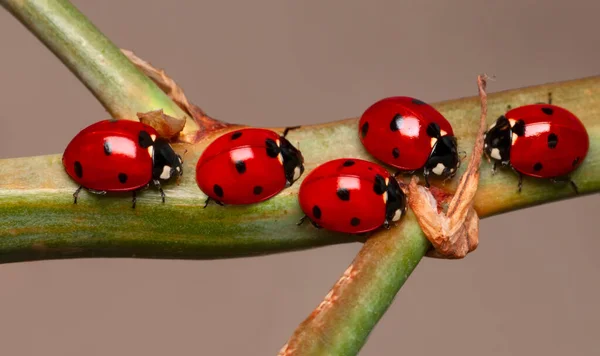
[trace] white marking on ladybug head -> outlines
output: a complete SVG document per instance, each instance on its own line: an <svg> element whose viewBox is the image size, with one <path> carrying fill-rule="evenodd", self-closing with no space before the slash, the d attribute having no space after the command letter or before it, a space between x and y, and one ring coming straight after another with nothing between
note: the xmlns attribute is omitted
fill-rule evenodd
<svg viewBox="0 0 600 356"><path fill-rule="evenodd" d="M295 166L293 179L294 181L298 180L301 174L301 170L300 167L297 166L296 168Z"/></svg>
<svg viewBox="0 0 600 356"><path fill-rule="evenodd" d="M496 126L496 121L494 121L489 127L488 131L492 129Z"/></svg>
<svg viewBox="0 0 600 356"><path fill-rule="evenodd" d="M440 130L440 135L442 136L444 136L448 133L444 130Z"/></svg>
<svg viewBox="0 0 600 356"><path fill-rule="evenodd" d="M280 140L278 139L276 139L276 144L279 148L280 146Z"/></svg>
<svg viewBox="0 0 600 356"><path fill-rule="evenodd" d="M437 141L437 138L433 137L435 138L431 138L430 142L430 146L433 148L435 145Z"/></svg>
<svg viewBox="0 0 600 356"><path fill-rule="evenodd" d="M284 162L282 153L279 153L277 157L280 163L283 165L283 161Z"/></svg>
<svg viewBox="0 0 600 356"><path fill-rule="evenodd" d="M389 177L386 177L385 180L385 185L387 186L389 183Z"/></svg>
<svg viewBox="0 0 600 356"><path fill-rule="evenodd" d="M392 221L396 222L400 220L402 216L403 212L401 211L403 210L397 209L394 214Z"/></svg>
<svg viewBox="0 0 600 356"><path fill-rule="evenodd" d="M512 142L513 146L514 144L518 138L518 135L515 133L513 133L512 136Z"/></svg>
<svg viewBox="0 0 600 356"><path fill-rule="evenodd" d="M516 124L516 120L514 119L508 119L508 120L510 124L511 128Z"/></svg>
<svg viewBox="0 0 600 356"><path fill-rule="evenodd" d="M154 149L154 147L153 146L149 146L147 149L148 152L150 157L153 157Z"/></svg>
<svg viewBox="0 0 600 356"><path fill-rule="evenodd" d="M490 156L495 159L500 160L501 160L501 157L500 152L498 148L493 148L491 151Z"/></svg>
<svg viewBox="0 0 600 356"><path fill-rule="evenodd" d="M167 165L166 164L163 168L163 170L160 176L161 179L166 180L170 178L171 176L171 167Z"/></svg>
<svg viewBox="0 0 600 356"><path fill-rule="evenodd" d="M445 168L446 168L444 164L442 163L438 163L431 171L437 175L442 175Z"/></svg>
<svg viewBox="0 0 600 356"><path fill-rule="evenodd" d="M155 142L156 136L157 135L152 134L150 136L153 142L154 140Z"/></svg>
<svg viewBox="0 0 600 356"><path fill-rule="evenodd" d="M387 204L388 198L388 194L386 190L383 194L383 198L384 204Z"/></svg>

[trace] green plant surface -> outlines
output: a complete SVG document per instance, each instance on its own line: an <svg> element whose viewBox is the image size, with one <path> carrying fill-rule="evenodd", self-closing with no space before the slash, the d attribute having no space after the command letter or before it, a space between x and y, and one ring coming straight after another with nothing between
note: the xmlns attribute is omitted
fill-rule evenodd
<svg viewBox="0 0 600 356"><path fill-rule="evenodd" d="M356 237L314 229L310 224L294 225L303 215L297 202L297 194L302 178L279 195L260 204L222 207L212 204L203 210L205 196L195 184L195 163L205 146L218 135L233 129L227 128L209 134L196 144L176 144L175 148L182 154L185 149L184 175L179 186L172 184L165 187L167 202L162 205L157 191L150 189L139 194L136 209L131 209L128 195L96 196L82 191L77 205L73 204L71 195L78 186L65 174L60 154L0 160L0 262L9 262L51 258L100 257L199 258L205 259L255 255L301 249L324 245L358 241ZM584 123L590 135L590 151L583 164L572 176L579 187L581 195L596 192L600 187L599 139L600 133L599 111L600 77L595 77L495 93L488 96L489 121L503 112L507 104L515 106L542 100L551 89L556 103L576 113ZM559 185L540 180L525 179L522 193L517 193L517 177L511 170L501 170L492 177L490 165L484 160L481 170L480 185L474 206L481 217L575 196L568 185ZM289 140L300 142L306 163L305 176L317 165L338 157L372 159L362 146L357 135L357 118L305 127L289 132ZM451 122L459 139L460 148L470 154L474 140L479 112L478 96L434 104ZM457 179L444 183L434 180L433 184L449 192L455 190ZM458 174L465 170L462 164Z"/></svg>

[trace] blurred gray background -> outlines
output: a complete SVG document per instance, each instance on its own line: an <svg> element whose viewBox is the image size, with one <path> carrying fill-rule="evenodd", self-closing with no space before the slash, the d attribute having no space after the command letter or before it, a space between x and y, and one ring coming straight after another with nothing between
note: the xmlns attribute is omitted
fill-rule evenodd
<svg viewBox="0 0 600 356"><path fill-rule="evenodd" d="M600 1L543 1L521 0L488 1L322 0L187 1L133 0L106 1L76 0L75 4L120 47L129 49L164 70L182 86L190 99L216 118L259 126L278 126L326 122L360 115L367 106L386 95L411 95L430 102L476 95L475 76L481 72L497 75L490 92L599 74L600 52L597 27ZM297 326L322 299L359 250L359 243L266 257L215 261L164 261L120 259L54 261L0 265L0 330L2 355L112 355L275 355ZM600 317L598 194L482 220L480 248L463 261L423 260L373 333L360 355L597 355ZM0 158L59 153L82 126L107 117L102 107L77 79L17 21L0 8L0 77L1 123Z"/></svg>

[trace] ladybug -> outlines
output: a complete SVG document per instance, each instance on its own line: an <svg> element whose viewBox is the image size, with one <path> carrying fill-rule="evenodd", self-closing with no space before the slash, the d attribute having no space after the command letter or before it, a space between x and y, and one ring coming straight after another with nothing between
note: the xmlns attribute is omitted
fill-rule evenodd
<svg viewBox="0 0 600 356"><path fill-rule="evenodd" d="M326 162L311 171L303 181L299 190L299 203L305 215L300 221L299 226L307 217L315 227L343 233L359 234L369 232L381 227L389 228L391 222L399 221L406 211L407 207L406 197L395 178L382 167L374 163L360 159L348 158L341 158Z"/></svg>
<svg viewBox="0 0 600 356"><path fill-rule="evenodd" d="M492 172L495 173L498 161L503 166L510 166L519 175L518 192L522 189L523 175L539 178L549 179L554 182L569 182L576 193L579 193L576 185L568 175L581 165L587 154L589 147L589 139L587 131L581 121L571 112L561 107L552 104L551 96L549 94L548 103L540 103L522 106L509 110L495 121L484 134L484 154L494 160Z"/></svg>
<svg viewBox="0 0 600 356"><path fill-rule="evenodd" d="M166 139L158 137L157 131L150 126L137 121L123 120L103 120L88 126L77 134L66 147L62 157L62 163L68 175L80 185L73 195L75 205L82 187L92 193L103 194L110 192L133 192L132 209L136 204L136 192L152 183L160 192L163 203L165 202L165 195L160 182L169 180L174 176L179 176L183 174L181 157L176 154Z"/></svg>
<svg viewBox="0 0 600 356"><path fill-rule="evenodd" d="M204 207L212 200L221 205L227 204L234 205L252 204L266 200L274 196L287 187L291 186L304 172L304 159L300 151L293 146L285 137L291 128L286 129L282 135L268 129L256 128L244 128L223 134L215 140L204 150L196 165L196 181L199 187L208 197Z"/></svg>
<svg viewBox="0 0 600 356"><path fill-rule="evenodd" d="M453 133L451 125L441 113L431 106L418 99L404 96L396 96L382 99L376 102L366 109L359 121L359 134L361 142L367 151L377 159L398 169L397 175L403 171L413 173L421 168L428 188L429 182L428 177L432 171L435 175L452 178L460 165L457 148L457 141Z"/></svg>

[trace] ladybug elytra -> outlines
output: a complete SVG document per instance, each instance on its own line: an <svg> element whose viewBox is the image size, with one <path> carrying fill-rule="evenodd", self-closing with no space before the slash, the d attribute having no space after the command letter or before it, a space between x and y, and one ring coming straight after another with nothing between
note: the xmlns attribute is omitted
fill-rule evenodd
<svg viewBox="0 0 600 356"><path fill-rule="evenodd" d="M342 158L329 161L317 167L307 175L300 186L299 195L299 201L301 208L305 215L299 223L300 225L307 217L315 227L328 229L332 231L357 234L369 232L381 227L389 228L390 224L400 220L406 211L407 207L406 197L395 178L382 167L374 163L359 159L349 158Z"/></svg>
<svg viewBox="0 0 600 356"><path fill-rule="evenodd" d="M439 176L448 177L454 176L460 164L457 148L457 142L450 124L443 115L430 105L414 98L403 96L396 96L382 99L376 102L366 109L359 121L358 129L361 142L367 151L377 159L402 171L413 172L422 168L427 187L429 187L428 176L432 173Z"/></svg>
<svg viewBox="0 0 600 356"><path fill-rule="evenodd" d="M568 175L581 165L587 154L589 147L589 136L582 122L571 112L561 107L551 104L551 96L547 104L542 103L527 105L511 109L497 119L484 134L484 153L494 161L492 169L495 173L497 162L512 168L519 176L518 191L521 192L523 175L539 178L549 179L556 182L569 182L577 194L577 187Z"/></svg>
<svg viewBox="0 0 600 356"><path fill-rule="evenodd" d="M182 158L176 154L166 139L158 137L157 131L150 126L139 122L127 120L103 120L87 127L78 133L67 146L63 154L62 163L68 175L80 185L73 195L75 204L81 190L85 189L93 193L102 194L109 192L133 192L133 209L136 204L136 192L152 183L160 191L163 204L166 198L160 182L169 180L175 176L183 175Z"/></svg>
<svg viewBox="0 0 600 356"><path fill-rule="evenodd" d="M204 150L196 165L196 181L199 187L208 197L206 204L212 200L221 205L226 204L236 205L257 203L271 198L287 187L291 186L304 172L304 159L300 151L293 146L285 137L289 128L281 135L271 130L258 128L244 128L223 134L215 140Z"/></svg>

